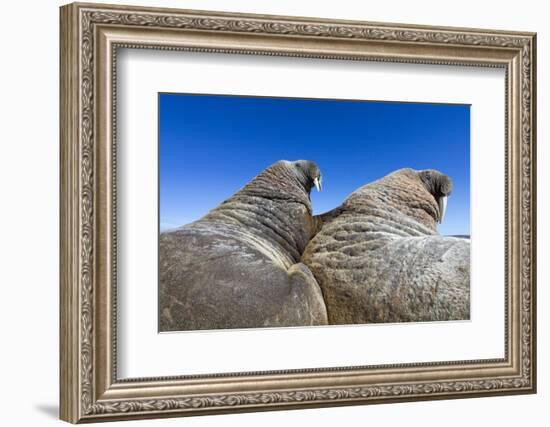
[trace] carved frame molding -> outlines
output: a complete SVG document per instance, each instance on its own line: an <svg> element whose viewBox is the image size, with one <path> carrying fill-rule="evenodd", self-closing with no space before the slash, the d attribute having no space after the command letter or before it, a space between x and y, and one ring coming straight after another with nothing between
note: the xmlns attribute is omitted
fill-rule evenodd
<svg viewBox="0 0 550 427"><path fill-rule="evenodd" d="M536 268L535 97L535 34L527 33L311 19L88 4L73 4L61 7L61 248L60 343L61 419L74 422L183 415L415 400L536 392L535 287ZM506 103L507 107L506 246L507 271L506 342L504 359L367 367L355 367L183 377L116 380L116 187L113 176L116 172L115 132L116 128L116 50L121 47L308 57L337 59L502 67L507 71Z"/></svg>

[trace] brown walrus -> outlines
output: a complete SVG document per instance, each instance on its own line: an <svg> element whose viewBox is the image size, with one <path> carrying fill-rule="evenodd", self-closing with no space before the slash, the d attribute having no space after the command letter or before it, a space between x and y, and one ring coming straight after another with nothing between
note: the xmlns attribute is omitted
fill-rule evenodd
<svg viewBox="0 0 550 427"><path fill-rule="evenodd" d="M402 169L353 192L341 206L316 218L321 230L308 245L302 257L302 262L310 268L322 289L330 324L359 324L366 323L456 320L470 319L470 241L466 239L438 235L436 225L443 220L447 198L452 189L451 178L437 171Z"/></svg>
<svg viewBox="0 0 550 427"><path fill-rule="evenodd" d="M160 293L160 331L319 325L327 324L327 315L321 291L314 277L306 266L299 260L314 231L310 195L311 187L321 185L321 174L317 165L309 160L291 161L280 161L266 169L230 198L199 220L173 231L161 233L159 247Z"/></svg>

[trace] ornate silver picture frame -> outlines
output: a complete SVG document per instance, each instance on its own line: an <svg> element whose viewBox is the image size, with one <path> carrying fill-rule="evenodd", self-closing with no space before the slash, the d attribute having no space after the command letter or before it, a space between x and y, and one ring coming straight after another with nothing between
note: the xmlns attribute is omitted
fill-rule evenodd
<svg viewBox="0 0 550 427"><path fill-rule="evenodd" d="M60 418L71 423L284 409L531 393L536 392L536 98L536 35L532 33L360 22L76 3L61 7L60 68L61 200L60 211ZM455 66L494 67L503 69L506 75L502 96L505 100L505 173L502 177L505 187L505 218L504 326L503 358L395 364L302 368L285 370L121 379L117 374L117 265L116 200L117 52L122 48L309 58Z"/></svg>

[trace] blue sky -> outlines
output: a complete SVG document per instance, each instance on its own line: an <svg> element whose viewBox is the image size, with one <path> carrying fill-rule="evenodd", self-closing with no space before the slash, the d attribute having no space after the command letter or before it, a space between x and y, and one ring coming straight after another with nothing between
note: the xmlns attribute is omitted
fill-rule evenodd
<svg viewBox="0 0 550 427"><path fill-rule="evenodd" d="M460 105L329 100L174 94L159 94L160 230L174 228L198 219L234 193L265 168L281 159L291 160L304 159L314 160L320 166L323 177L323 192L312 191L313 213L321 213L336 207L355 189L400 168L437 169L452 177L455 189L449 199L445 221L438 229L441 234L470 234L470 106Z"/></svg>

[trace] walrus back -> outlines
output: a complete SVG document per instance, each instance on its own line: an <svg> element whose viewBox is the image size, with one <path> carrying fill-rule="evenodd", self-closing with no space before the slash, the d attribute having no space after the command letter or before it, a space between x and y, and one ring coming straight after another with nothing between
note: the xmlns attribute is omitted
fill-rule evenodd
<svg viewBox="0 0 550 427"><path fill-rule="evenodd" d="M318 318L307 313L325 312L324 303L321 308L318 302L323 300L317 285L313 290L314 295L309 295L310 291L303 289L303 280L296 280L287 267L290 258L283 256L266 241L240 227L220 226L214 223L202 222L168 233L162 233L160 240L160 331L239 328L270 326L293 326L326 322L326 314ZM303 292L306 297L294 298L294 294Z"/></svg>
<svg viewBox="0 0 550 427"><path fill-rule="evenodd" d="M314 238L304 253L303 261L311 270L321 287L326 305L330 324L345 324L447 320L469 320L470 282L470 240L436 235L425 235L407 236L391 233L397 229L380 227L375 230L365 222L346 223L332 224L331 230L324 230Z"/></svg>

